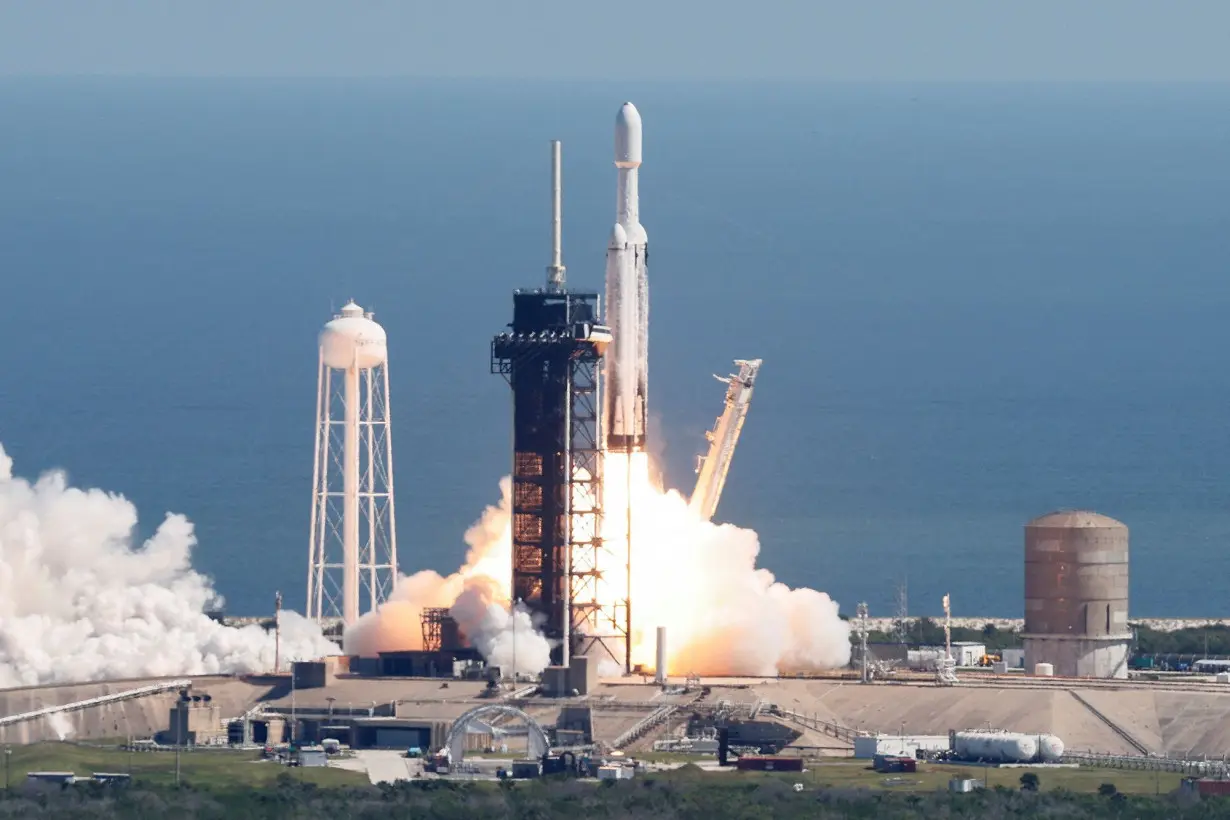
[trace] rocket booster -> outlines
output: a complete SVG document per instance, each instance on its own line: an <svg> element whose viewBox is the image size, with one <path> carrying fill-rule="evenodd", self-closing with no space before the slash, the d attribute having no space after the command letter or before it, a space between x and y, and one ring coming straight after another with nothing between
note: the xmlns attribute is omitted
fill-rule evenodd
<svg viewBox="0 0 1230 820"><path fill-rule="evenodd" d="M611 451L644 450L646 446L648 339L647 235L639 220L638 174L642 155L642 125L639 113L632 103L625 102L617 115L615 131L615 163L617 170L616 222L612 231L606 257L606 300L605 319L614 340L605 356L606 422L606 445Z"/></svg>

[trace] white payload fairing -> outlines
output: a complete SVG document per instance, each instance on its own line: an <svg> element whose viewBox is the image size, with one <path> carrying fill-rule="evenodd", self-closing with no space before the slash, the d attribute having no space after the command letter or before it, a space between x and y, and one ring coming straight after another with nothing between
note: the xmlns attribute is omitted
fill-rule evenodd
<svg viewBox="0 0 1230 820"><path fill-rule="evenodd" d="M647 235L639 220L638 175L642 157L642 125L639 113L632 103L625 102L617 114L615 132L615 165L617 169L617 216L608 247L606 265L606 301L605 318L614 340L605 357L606 421L606 447L612 451L640 451L645 449L647 413L648 325Z"/></svg>

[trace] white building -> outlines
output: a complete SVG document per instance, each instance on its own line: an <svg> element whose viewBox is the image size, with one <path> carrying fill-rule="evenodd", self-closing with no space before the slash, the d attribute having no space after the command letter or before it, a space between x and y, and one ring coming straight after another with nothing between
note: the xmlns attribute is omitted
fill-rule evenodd
<svg viewBox="0 0 1230 820"><path fill-rule="evenodd" d="M1002 650L1001 656L1003 661L1009 669L1024 668L1024 657L1025 653L1023 648L1006 648Z"/></svg>
<svg viewBox="0 0 1230 820"><path fill-rule="evenodd" d="M986 653L985 644L966 641L959 641L951 643L951 651L953 659L958 667L978 666Z"/></svg>
<svg viewBox="0 0 1230 820"><path fill-rule="evenodd" d="M950 749L949 735L933 736L873 735L855 736L854 749L854 757L858 759L873 759L877 754L895 756L915 757L918 750L931 751L942 751Z"/></svg>

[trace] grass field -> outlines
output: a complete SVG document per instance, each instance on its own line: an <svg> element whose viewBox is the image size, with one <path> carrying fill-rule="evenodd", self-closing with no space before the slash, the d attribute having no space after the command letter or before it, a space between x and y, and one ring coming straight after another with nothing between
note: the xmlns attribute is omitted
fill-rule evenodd
<svg viewBox="0 0 1230 820"><path fill-rule="evenodd" d="M175 753L171 751L133 752L55 742L11 747L12 753L8 761L8 778L13 787L21 784L29 771L71 771L79 775L89 775L95 772L131 772L133 779L156 783L173 783L175 779ZM196 786L224 790L229 787L270 785L282 773L287 772L297 779L323 786L355 786L368 784L368 777L362 773L330 768L309 768L287 767L274 762L261 762L259 753L228 750L200 750L181 753L180 758L180 780Z"/></svg>
<svg viewBox="0 0 1230 820"><path fill-rule="evenodd" d="M1042 791L1061 789L1076 793L1096 793L1101 784L1112 782L1120 792L1139 795L1166 794L1178 788L1181 777L1174 773L1105 769L1015 768L971 767L920 763L918 771L913 773L885 774L872 771L869 761L842 759L804 762L807 771L800 773L735 772L720 774L699 771L692 768L666 774L691 778L719 778L724 782L731 782L731 778L773 777L793 783L800 782L807 787L851 787L913 792L930 792L947 788L948 781L953 778L985 779L989 788L1000 786L1016 789L1020 787L1020 778L1027 770L1038 776Z"/></svg>
<svg viewBox="0 0 1230 820"><path fill-rule="evenodd" d="M1179 774L1107 769L1039 769L964 767L957 765L920 764L918 773L883 774L872 771L867 760L828 759L807 761L804 773L705 772L692 767L649 775L656 778L710 781L715 787L766 778L803 783L807 788L840 787L866 788L908 792L931 792L947 788L948 781L955 777L986 780L988 787L1019 788L1021 774L1030 770L1038 776L1042 791L1062 789L1077 793L1096 793L1100 785L1112 782L1120 792L1143 795L1166 794L1179 787ZM175 752L132 752L55 742L13 747L7 772L12 786L20 785L29 771L71 771L81 776L99 772L131 772L134 780L168 784L175 781ZM199 750L180 754L181 780L195 786L219 790L237 787L271 785L282 773L319 786L363 786L369 782L365 774L333 768L300 768L259 761L259 753L229 750ZM698 759L667 752L633 757L680 763Z"/></svg>

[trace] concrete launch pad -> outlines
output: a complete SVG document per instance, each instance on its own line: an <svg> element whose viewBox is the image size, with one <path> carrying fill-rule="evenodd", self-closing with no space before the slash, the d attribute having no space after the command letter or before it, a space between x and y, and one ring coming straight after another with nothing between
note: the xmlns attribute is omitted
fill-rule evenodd
<svg viewBox="0 0 1230 820"><path fill-rule="evenodd" d="M838 678L704 679L697 685L662 688L633 679L604 680L589 697L552 698L532 694L516 703L543 725L554 725L566 707L589 707L595 741L610 743L664 705L679 705L672 722L677 728L693 711L719 707L787 724L803 734L793 744L814 754L849 755L849 732L939 735L951 730L987 727L1059 735L1069 751L1124 755L1221 756L1230 745L1230 686L1203 682L1087 681L989 676L969 678L956 686L939 687L921 681L865 684ZM493 702L484 683L460 680L339 678L326 687L291 692L286 678L194 677L192 693L207 693L224 720L238 717L258 705L281 712L365 714L392 719L450 723L475 706ZM174 691L0 728L0 743L27 743L61 738L88 740L150 737L167 728L168 713L179 696ZM0 690L0 715L10 715L127 690L158 681L141 680ZM668 722L641 737L629 749L645 747L666 733Z"/></svg>

